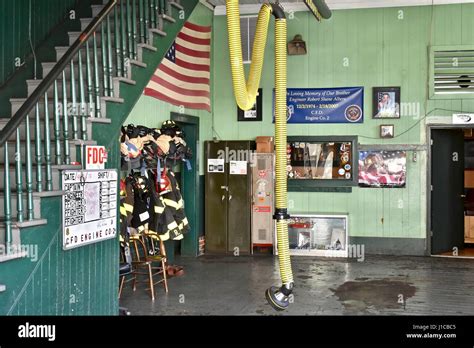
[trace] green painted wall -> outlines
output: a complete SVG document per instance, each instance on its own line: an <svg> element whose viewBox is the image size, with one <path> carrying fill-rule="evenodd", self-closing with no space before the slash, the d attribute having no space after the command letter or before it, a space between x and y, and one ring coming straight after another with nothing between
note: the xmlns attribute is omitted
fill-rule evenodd
<svg viewBox="0 0 474 348"><path fill-rule="evenodd" d="M118 272L117 261L119 257L117 240L113 239L67 251L62 250L62 231L60 210L61 212L61 198L47 198L42 201L42 216L47 217L49 224L38 228L26 229L21 232L22 245L38 249L30 255L35 257L19 259L0 264L1 283L7 285L7 290L0 295L0 315L117 315L118 309L118 297L113 295L118 292Z"/></svg>
<svg viewBox="0 0 474 348"><path fill-rule="evenodd" d="M297 12L288 21L288 41L296 34L302 34L308 46L308 54L304 56L293 56L288 58L288 87L313 88L359 86L365 87L365 120L363 124L345 125L288 125L288 135L358 135L360 144L426 144L424 115L451 115L451 112L432 109L437 108L456 110L474 111L474 100L463 100L427 101L428 45L474 45L474 32L473 28L474 4L435 6L433 13L431 7L415 7L349 10L334 11L331 20L319 23L307 12ZM291 211L310 212L333 212L350 213L350 236L425 238L426 234L426 151L419 151L417 163L412 161L413 152L408 152L408 170L407 187L403 189L368 189L354 188L352 193L289 193ZM273 135L274 129L272 122L272 91L274 84L274 73L273 54L274 44L272 23L270 30L262 80L264 121L260 122L236 122L236 106L233 95L229 58L225 16L215 16L213 26L214 42L213 57L213 110L214 128L221 139L237 140L252 139L260 135ZM372 86L401 86L402 102L411 102L420 107L420 114L403 115L401 119L390 122L395 124L395 138L387 140L378 139L379 125L388 121L371 119ZM429 32L433 16L433 33ZM343 64L347 57L348 65Z"/></svg>
<svg viewBox="0 0 474 348"><path fill-rule="evenodd" d="M188 109L172 105L166 102L148 96L142 95L128 117L124 124L129 124L142 125L150 127L160 127L163 121L170 119L170 113L175 112L198 117L200 118L200 146L204 141L212 138L212 114L205 110L198 110ZM211 26L213 19L213 13L202 4L198 4L190 16L189 21L195 24L205 26ZM201 154L199 166L200 174L203 174L203 157ZM211 81L211 87L213 82Z"/></svg>
<svg viewBox="0 0 474 348"><path fill-rule="evenodd" d="M23 64L26 57L32 53L29 40L30 18L30 2L31 4L31 40L34 47L46 38L53 27L63 20L68 13L68 9L72 9L77 0L17 0L13 1L9 0L0 0L0 12L2 19L0 22L0 50L0 86L13 74L18 67L15 66L15 58L20 58Z"/></svg>
<svg viewBox="0 0 474 348"><path fill-rule="evenodd" d="M62 240L61 205L61 198L47 198L42 200L42 217L48 219L48 225L40 227L26 228L21 231L21 244L38 246L38 261L26 258L13 260L0 264L0 283L6 285L7 289L0 294L0 315L9 314L31 315L38 314L67 315L118 315L118 274L119 252L118 240L114 239L68 251L62 251ZM184 16L180 16L181 12L173 8L173 16L177 22L165 24L166 37L154 36L153 45L158 48L157 52L144 52L143 59L148 67L144 68L132 66L132 75L136 82L135 86L122 83L120 90L124 103L107 103L107 115L111 120L111 124L95 124L93 128L93 139L108 149L109 154L107 168L120 168L119 138L120 128L138 99L144 87L163 58L169 46L196 5L197 0L187 0L184 5Z"/></svg>

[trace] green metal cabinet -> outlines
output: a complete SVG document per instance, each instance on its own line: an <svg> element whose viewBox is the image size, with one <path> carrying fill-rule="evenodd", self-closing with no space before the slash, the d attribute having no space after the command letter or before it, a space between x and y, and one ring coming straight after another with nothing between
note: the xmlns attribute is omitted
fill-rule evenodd
<svg viewBox="0 0 474 348"><path fill-rule="evenodd" d="M255 143L251 141L206 141L205 146L205 227L206 253L249 254L251 250L250 246L251 238L251 174L250 162L251 154L255 147ZM240 168L240 173L235 172L236 168Z"/></svg>

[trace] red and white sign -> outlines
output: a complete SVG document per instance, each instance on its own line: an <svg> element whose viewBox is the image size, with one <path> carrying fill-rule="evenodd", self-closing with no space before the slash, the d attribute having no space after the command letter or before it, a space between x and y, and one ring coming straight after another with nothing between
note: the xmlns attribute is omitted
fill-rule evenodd
<svg viewBox="0 0 474 348"><path fill-rule="evenodd" d="M105 169L105 164L107 161L107 154L105 146L85 146L85 169L89 170L92 169Z"/></svg>

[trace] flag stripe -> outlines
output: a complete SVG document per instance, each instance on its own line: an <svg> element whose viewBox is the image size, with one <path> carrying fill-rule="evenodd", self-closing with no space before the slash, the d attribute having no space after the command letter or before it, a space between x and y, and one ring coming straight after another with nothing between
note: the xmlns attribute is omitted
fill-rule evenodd
<svg viewBox="0 0 474 348"><path fill-rule="evenodd" d="M202 65L206 66L206 70L208 70L210 65L210 59L208 58L200 58L191 56L179 51L177 51L176 54L176 58L190 63Z"/></svg>
<svg viewBox="0 0 474 348"><path fill-rule="evenodd" d="M189 42L193 44L200 45L204 45L209 46L210 44L210 39L202 39L191 36L182 32L180 32L177 37L181 39Z"/></svg>
<svg viewBox="0 0 474 348"><path fill-rule="evenodd" d="M184 53L188 55L200 58L210 58L210 53L208 52L201 51L197 51L187 47L183 46L179 45L181 44L176 43L176 50L180 52Z"/></svg>
<svg viewBox="0 0 474 348"><path fill-rule="evenodd" d="M186 89L169 82L158 76L153 76L153 81L156 83L155 86L158 90L161 86L167 88L177 93L181 94L185 96L206 97L209 99L210 95L209 91L201 90L196 90ZM148 87L153 87L154 83L150 83Z"/></svg>
<svg viewBox="0 0 474 348"><path fill-rule="evenodd" d="M184 96L178 93L176 93L166 88L161 86L159 90L148 88L146 89L155 91L173 100L180 105L185 103L202 104L208 105L209 103L209 98L204 97L190 96Z"/></svg>
<svg viewBox="0 0 474 348"><path fill-rule="evenodd" d="M164 60L162 64L167 66L171 69L173 69L186 76L210 79L210 72L208 71L196 71L185 68L177 65L167 60Z"/></svg>
<svg viewBox="0 0 474 348"><path fill-rule="evenodd" d="M194 44L182 39L178 37L176 39L176 44L190 48L197 51L204 52L210 52L210 46L202 45L198 44Z"/></svg>
<svg viewBox="0 0 474 348"><path fill-rule="evenodd" d="M190 76L181 74L176 70L171 69L167 66L164 64L162 64L159 70L179 80L190 83L201 84L205 84L209 85L210 81L208 78Z"/></svg>
<svg viewBox="0 0 474 348"><path fill-rule="evenodd" d="M187 62L178 58L176 58L176 64L181 67L191 70L200 71L209 71L209 66L205 65L195 64Z"/></svg>
<svg viewBox="0 0 474 348"><path fill-rule="evenodd" d="M185 27L195 31L202 32L211 32L211 27L208 26L208 27L198 25L188 22L186 22L184 26Z"/></svg>
<svg viewBox="0 0 474 348"><path fill-rule="evenodd" d="M211 33L203 33L192 30L187 28L183 28L181 32L182 33L191 37L198 39L206 40L210 40L211 38Z"/></svg>
<svg viewBox="0 0 474 348"><path fill-rule="evenodd" d="M156 82L155 78L157 77L173 83L178 86L186 89L193 90L199 90L208 91L209 93L210 89L209 84L205 84L191 83L181 80L177 79L163 71L164 70L160 70L156 72L156 74L152 77L152 81Z"/></svg>
<svg viewBox="0 0 474 348"><path fill-rule="evenodd" d="M210 112L210 108L209 104L203 103L196 103L184 102L176 100L165 95L157 91L152 89L146 88L144 93L148 96L151 96L156 98L178 106L182 106L193 109L204 109Z"/></svg>

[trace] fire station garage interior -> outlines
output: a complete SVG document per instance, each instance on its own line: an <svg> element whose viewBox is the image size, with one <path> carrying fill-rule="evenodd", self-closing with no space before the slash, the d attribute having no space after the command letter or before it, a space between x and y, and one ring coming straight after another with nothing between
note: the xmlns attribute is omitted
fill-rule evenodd
<svg viewBox="0 0 474 348"><path fill-rule="evenodd" d="M474 90L474 1L462 0L80 0L19 1L0 3L0 197L0 315L255 315L474 315Z"/></svg>

